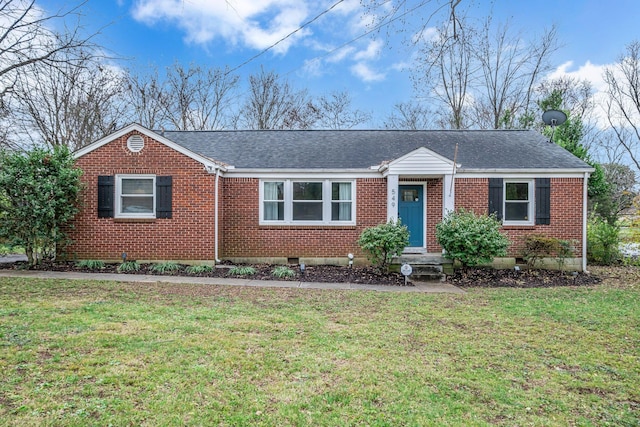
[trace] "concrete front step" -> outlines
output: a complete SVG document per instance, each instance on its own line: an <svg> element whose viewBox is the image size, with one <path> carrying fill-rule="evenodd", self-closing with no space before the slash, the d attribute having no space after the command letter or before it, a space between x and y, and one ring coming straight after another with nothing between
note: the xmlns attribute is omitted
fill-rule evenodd
<svg viewBox="0 0 640 427"><path fill-rule="evenodd" d="M404 254L399 256L393 257L391 264L397 264L401 265L407 263L411 265L441 265L451 263L451 261L446 259L440 254Z"/></svg>
<svg viewBox="0 0 640 427"><path fill-rule="evenodd" d="M411 265L412 269L412 273L409 280L424 281L440 280L443 276L444 269L451 266L451 261L446 259L440 254L404 254L400 256L394 257L391 264L391 270L399 272L402 265L407 264Z"/></svg>

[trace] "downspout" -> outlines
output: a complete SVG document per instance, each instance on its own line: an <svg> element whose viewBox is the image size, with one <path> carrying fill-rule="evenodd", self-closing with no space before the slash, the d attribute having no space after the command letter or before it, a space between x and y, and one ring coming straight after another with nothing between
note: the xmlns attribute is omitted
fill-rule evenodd
<svg viewBox="0 0 640 427"><path fill-rule="evenodd" d="M588 187L588 183L589 173L585 171L583 182L583 215L582 250L582 270L584 273L588 273L587 268L587 209Z"/></svg>
<svg viewBox="0 0 640 427"><path fill-rule="evenodd" d="M215 235L214 240L214 257L216 263L220 263L219 254L218 242L219 228L219 176L220 168L216 166L215 171L215 178L214 215L214 231Z"/></svg>

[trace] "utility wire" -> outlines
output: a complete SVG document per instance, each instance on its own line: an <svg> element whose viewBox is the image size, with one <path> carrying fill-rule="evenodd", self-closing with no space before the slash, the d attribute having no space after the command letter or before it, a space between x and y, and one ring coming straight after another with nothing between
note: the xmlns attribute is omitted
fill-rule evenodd
<svg viewBox="0 0 640 427"><path fill-rule="evenodd" d="M279 44L292 36L301 30L314 22L324 15L328 13L345 0L339 0L328 8L290 33L285 36L274 43L257 54L230 70L225 73L225 76L235 71L251 62L270 50Z"/></svg>
<svg viewBox="0 0 640 427"><path fill-rule="evenodd" d="M337 47L322 54L309 59L309 61L314 61L332 54L370 34L404 17L429 3L432 0L424 0L424 1L410 9L395 17L384 21L356 37L338 46ZM442 5L431 14L428 21L446 5ZM288 75L304 67L302 64L301 66L284 73Z"/></svg>

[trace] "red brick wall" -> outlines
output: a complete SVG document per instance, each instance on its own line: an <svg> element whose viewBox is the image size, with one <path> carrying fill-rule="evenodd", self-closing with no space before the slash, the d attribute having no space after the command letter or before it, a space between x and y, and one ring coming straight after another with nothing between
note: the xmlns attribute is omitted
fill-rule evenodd
<svg viewBox="0 0 640 427"><path fill-rule="evenodd" d="M70 230L70 238L75 241L72 246L66 249L66 256L72 259L119 259L122 253L126 251L128 259L183 260L214 260L214 197L215 175L208 174L200 163L144 135L145 147L140 153L131 153L126 146L126 140L132 134L127 134L79 158L76 164L84 171L83 180L85 187L82 193L83 203L80 214L74 219L74 229ZM97 218L97 176L114 174L153 174L173 177L173 214L171 219L153 219L145 220Z"/></svg>
<svg viewBox="0 0 640 427"><path fill-rule="evenodd" d="M364 257L356 242L361 232L366 228L386 221L386 179L356 179L356 203L357 209L355 226L263 226L259 225L259 179L243 178L225 178L223 203L225 214L225 220L222 229L222 256L231 258L236 257L343 257L352 252L358 257Z"/></svg>
<svg viewBox="0 0 640 427"><path fill-rule="evenodd" d="M582 251L583 195L583 178L551 178L551 220L549 225L521 226L504 226L503 230L512 242L508 255L512 257L521 257L524 238L531 234L541 234L565 240L575 241L575 257L581 257ZM455 185L455 207L468 209L480 214L486 214L488 210L488 178L456 178Z"/></svg>
<svg viewBox="0 0 640 427"><path fill-rule="evenodd" d="M484 178L475 179L473 178L455 178L455 208L458 209L463 208L467 210L472 210L478 214L486 214L488 210L488 179Z"/></svg>
<svg viewBox="0 0 640 427"><path fill-rule="evenodd" d="M441 222L443 209L443 179L432 179L427 181L427 211L426 226L427 248L427 252L441 252L442 250L441 246L437 243L435 235L435 227L437 223Z"/></svg>

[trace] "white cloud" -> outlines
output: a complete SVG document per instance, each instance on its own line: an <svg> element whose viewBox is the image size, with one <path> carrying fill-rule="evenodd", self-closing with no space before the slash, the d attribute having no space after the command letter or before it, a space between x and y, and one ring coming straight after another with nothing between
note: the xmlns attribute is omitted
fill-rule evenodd
<svg viewBox="0 0 640 427"><path fill-rule="evenodd" d="M368 65L362 62L361 62L354 65L350 68L353 74L365 82L376 82L384 80L386 76L384 73L380 73L375 71Z"/></svg>
<svg viewBox="0 0 640 427"><path fill-rule="evenodd" d="M366 49L355 54L354 58L356 61L365 60L370 60L378 58L380 54L383 42L380 40L371 40L368 45Z"/></svg>
<svg viewBox="0 0 640 427"><path fill-rule="evenodd" d="M360 0L345 0L337 6L334 10L345 15L350 15L355 12L360 10L361 8Z"/></svg>
<svg viewBox="0 0 640 427"><path fill-rule="evenodd" d="M337 63L342 61L346 59L350 59L351 58L351 54L356 50L354 47L350 46L346 46L334 52L328 57L327 62L333 63Z"/></svg>
<svg viewBox="0 0 640 427"><path fill-rule="evenodd" d="M135 19L148 25L153 25L160 21L169 21L185 31L187 42L205 44L219 37L232 44L242 44L255 49L265 49L301 26L308 17L307 3L296 0L191 0L140 0L133 6L132 14ZM285 53L294 42L310 34L310 30L301 30L275 47L274 52Z"/></svg>
<svg viewBox="0 0 640 427"><path fill-rule="evenodd" d="M572 71L569 70L574 66L573 61L567 61L559 66L559 67L548 76L549 79L555 79L561 77L571 77L578 80L585 80L590 81L596 91L604 91L606 88L606 84L603 79L604 69L610 65L598 65L594 64L589 61Z"/></svg>
<svg viewBox="0 0 640 427"><path fill-rule="evenodd" d="M438 39L438 32L437 28L433 27L427 27L413 35L412 39L412 43L417 44L424 42L429 42L434 41Z"/></svg>

